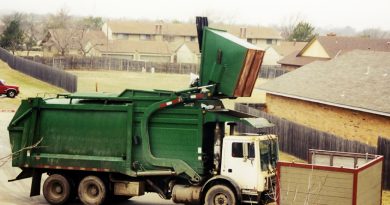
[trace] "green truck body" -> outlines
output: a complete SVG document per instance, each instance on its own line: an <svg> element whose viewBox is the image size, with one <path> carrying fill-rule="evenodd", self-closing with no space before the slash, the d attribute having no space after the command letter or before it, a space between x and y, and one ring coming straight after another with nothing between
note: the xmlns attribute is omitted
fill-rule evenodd
<svg viewBox="0 0 390 205"><path fill-rule="evenodd" d="M223 138L226 122L239 122L258 127L266 126L262 120L248 115L225 109L220 99L246 96L250 96L258 74L264 52L245 42L239 40L223 31L205 28L203 35L202 57L199 81L190 89L176 92L158 90L152 91L126 90L119 94L94 93L90 94L77 93L73 94L61 94L54 98L44 99L36 97L23 100L8 128L9 130L13 156L12 165L23 170L16 180L33 176L32 196L39 194L39 188L40 174L46 172L50 174L70 173L63 175L74 176L72 173L98 173L109 176L111 181L112 173L127 182L145 180L153 191L166 194L173 190L163 191L167 185L160 185L160 190L151 182L147 177L161 177L157 181L173 178L177 181L184 181L201 186L219 173L219 168L215 166L215 146L216 136ZM45 196L51 204L62 204L49 199ZM75 180L77 185L81 180ZM90 204L83 199L83 203Z"/></svg>

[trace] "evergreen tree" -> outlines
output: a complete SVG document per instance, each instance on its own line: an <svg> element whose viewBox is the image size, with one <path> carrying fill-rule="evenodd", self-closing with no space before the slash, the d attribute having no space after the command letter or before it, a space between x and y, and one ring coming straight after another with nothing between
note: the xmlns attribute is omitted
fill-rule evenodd
<svg viewBox="0 0 390 205"><path fill-rule="evenodd" d="M3 33L0 37L0 46L6 49L7 49L11 50L13 54L17 49L23 45L24 35L23 31L20 26L20 21L18 20L12 20L7 26L4 32Z"/></svg>
<svg viewBox="0 0 390 205"><path fill-rule="evenodd" d="M309 23L305 22L299 22L295 27L292 33L289 37L289 40L291 41L308 42L316 35L313 33L315 28Z"/></svg>

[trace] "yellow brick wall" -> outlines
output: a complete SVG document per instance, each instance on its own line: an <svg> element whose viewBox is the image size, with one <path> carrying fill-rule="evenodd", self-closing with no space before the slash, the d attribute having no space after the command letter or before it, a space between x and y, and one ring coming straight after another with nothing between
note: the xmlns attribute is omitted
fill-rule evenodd
<svg viewBox="0 0 390 205"><path fill-rule="evenodd" d="M377 137L381 136L390 138L390 117L386 117L368 113L341 108L300 100L268 94L266 95L267 112L282 118L319 130L334 134L338 136L356 140L375 146L377 145Z"/></svg>

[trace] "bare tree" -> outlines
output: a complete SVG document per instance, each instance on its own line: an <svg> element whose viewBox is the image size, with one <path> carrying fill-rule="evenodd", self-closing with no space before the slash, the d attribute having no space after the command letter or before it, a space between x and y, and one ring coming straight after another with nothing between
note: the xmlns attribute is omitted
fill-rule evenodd
<svg viewBox="0 0 390 205"><path fill-rule="evenodd" d="M85 56L94 48L105 43L103 41L101 38L95 36L96 32L96 30L100 28L103 23L102 19L100 18L87 17L78 21L77 24L76 28L77 28L76 34L74 38L75 43L77 44L77 48L80 54L84 56Z"/></svg>
<svg viewBox="0 0 390 205"><path fill-rule="evenodd" d="M55 15L50 15L46 23L47 35L44 39L43 43L49 46L54 46L58 51L61 56L63 56L67 54L71 48L75 46L75 38L77 38L77 28L76 21L69 15L69 11L65 8L61 8Z"/></svg>
<svg viewBox="0 0 390 205"><path fill-rule="evenodd" d="M298 23L303 21L302 15L298 13L298 14L291 15L285 19L282 23L280 27L281 32L281 36L285 39L287 39L293 34L294 30L294 29L298 24Z"/></svg>
<svg viewBox="0 0 390 205"><path fill-rule="evenodd" d="M77 30L76 30L73 28L70 28L66 29L51 29L49 32L49 36L50 34L51 41L58 51L61 56L65 56L68 52L69 54L70 49L75 47L75 40L77 37Z"/></svg>
<svg viewBox="0 0 390 205"><path fill-rule="evenodd" d="M26 14L22 22L22 27L24 31L25 37L25 42L24 42L26 50L27 50L27 56L29 56L29 53L33 47L34 46L36 46L38 41L38 35L39 37L41 32L42 33L38 27L40 27L37 25L42 24L35 18L37 17L33 14L28 14L27 16Z"/></svg>
<svg viewBox="0 0 390 205"><path fill-rule="evenodd" d="M384 31L378 28L368 28L370 29L366 29L360 32L359 36L369 38L377 38L375 39L384 38L390 38L390 33L386 31Z"/></svg>
<svg viewBox="0 0 390 205"><path fill-rule="evenodd" d="M74 20L69 14L69 10L65 8L61 8L58 12L54 14L49 16L46 23L46 29L60 28L64 28L64 29L69 27L73 24L73 20Z"/></svg>
<svg viewBox="0 0 390 205"><path fill-rule="evenodd" d="M84 56L87 56L90 51L96 47L105 44L96 39L94 39L90 33L91 31L85 28L78 31L78 35L77 38L75 38L76 43L78 47L78 51Z"/></svg>

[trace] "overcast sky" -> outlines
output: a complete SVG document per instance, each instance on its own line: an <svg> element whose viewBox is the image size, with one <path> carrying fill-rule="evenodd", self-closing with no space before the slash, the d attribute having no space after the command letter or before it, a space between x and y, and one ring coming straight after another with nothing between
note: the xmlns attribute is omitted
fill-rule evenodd
<svg viewBox="0 0 390 205"><path fill-rule="evenodd" d="M260 25L280 25L288 20L291 16L300 16L317 27L339 27L350 26L359 30L367 28L379 28L390 30L390 0L270 0L266 1L262 0L241 0L237 1L227 0L140 0L136 1L132 0L0 0L0 11L15 11L37 13L41 14L50 13L54 13L64 7L73 15L90 16L88 15L115 18L148 19L185 20L193 19L197 15L207 15L218 20L224 20L229 23L238 23Z"/></svg>

